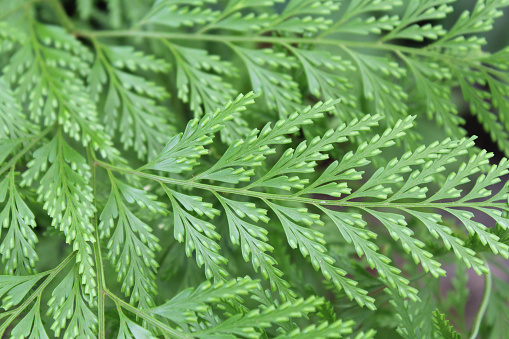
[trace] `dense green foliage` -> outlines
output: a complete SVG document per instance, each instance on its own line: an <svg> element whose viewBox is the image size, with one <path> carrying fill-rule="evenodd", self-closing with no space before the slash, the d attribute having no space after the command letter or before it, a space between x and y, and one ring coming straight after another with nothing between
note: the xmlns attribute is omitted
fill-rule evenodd
<svg viewBox="0 0 509 339"><path fill-rule="evenodd" d="M475 147L475 136L468 137L459 107L466 106L497 145L501 154L509 154L509 47L491 54L485 50L485 37L509 0L477 0L470 10L462 12L454 0L155 0L17 0L0 0L0 254L3 272L0 276L0 337L23 338L234 338L366 338L398 336L405 338L501 338L508 334L509 183L502 177L509 174L509 160L492 161L493 154ZM469 269L485 278L482 304L467 315ZM453 285L450 292L441 292L440 283L447 274ZM493 278L493 266L501 273Z"/></svg>

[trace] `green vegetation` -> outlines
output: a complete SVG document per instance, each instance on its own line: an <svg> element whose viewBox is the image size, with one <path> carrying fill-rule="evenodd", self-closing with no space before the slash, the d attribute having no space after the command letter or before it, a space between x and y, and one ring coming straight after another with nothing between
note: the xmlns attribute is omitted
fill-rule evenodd
<svg viewBox="0 0 509 339"><path fill-rule="evenodd" d="M474 146L476 137L466 134L463 108L467 108L496 144L498 153L509 155L509 47L489 54L485 37L509 0L477 0L470 10L462 12L454 0L262 0L76 0L0 0L0 256L4 274L0 276L0 336L16 338L356 338L501 338L508 333L509 214L509 161ZM471 317L465 306L469 295L467 268L484 277L483 300ZM443 293L439 283L446 275L451 277L452 291Z"/></svg>

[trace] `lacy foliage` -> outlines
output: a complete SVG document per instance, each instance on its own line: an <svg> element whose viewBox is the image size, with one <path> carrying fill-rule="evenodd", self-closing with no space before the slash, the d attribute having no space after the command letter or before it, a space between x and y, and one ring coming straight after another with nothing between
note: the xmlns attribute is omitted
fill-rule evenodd
<svg viewBox="0 0 509 339"><path fill-rule="evenodd" d="M482 332L495 338L507 332L507 283L490 275L493 264L509 274L501 261L509 259L508 160L492 161L493 154L475 148L474 137L467 137L452 91L458 87L465 102L502 151L509 155L509 49L493 53L483 51L484 37L509 1L481 0L446 28L444 22L453 10L453 0L254 1L250 0L106 1L79 0L65 8L58 0L1 1L0 156L0 253L4 275L0 275L0 334L18 338L106 338L232 338L327 338L332 337L373 338L377 332L409 338L459 338L461 334ZM465 325L463 312L449 313L451 307L463 311L468 296L466 269L486 277L484 301L472 327ZM425 145L419 140L425 130L413 126L426 119L435 120L445 138ZM450 262L457 266L452 282L456 294L441 298L439 284ZM496 226L478 220L482 215Z"/></svg>

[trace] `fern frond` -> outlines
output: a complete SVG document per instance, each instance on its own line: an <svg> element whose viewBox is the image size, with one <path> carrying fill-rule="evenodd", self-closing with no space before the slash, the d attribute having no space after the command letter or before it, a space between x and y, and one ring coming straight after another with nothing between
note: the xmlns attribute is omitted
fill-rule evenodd
<svg viewBox="0 0 509 339"><path fill-rule="evenodd" d="M454 0L426 0L424 1L414 1L408 4L403 15L401 17L396 26L387 33L383 38L385 41L393 39L408 39L418 41L422 41L426 39L435 40L446 34L447 31L440 25L436 25L432 23L420 24L425 21L431 21L443 19L447 17L447 15L453 11L453 7L448 5L454 2Z"/></svg>
<svg viewBox="0 0 509 339"><path fill-rule="evenodd" d="M1 94L0 101L0 124L3 128L0 128L0 140L5 141L2 139L17 139L29 137L37 130L37 126L31 123L22 113L22 108L7 84L3 79L0 79L0 90ZM2 152L6 156L8 154Z"/></svg>
<svg viewBox="0 0 509 339"><path fill-rule="evenodd" d="M0 279L0 297L2 301L2 308L6 310L20 303L24 299L34 286L44 275L42 274L34 274L36 275L16 276L6 275L2 275Z"/></svg>
<svg viewBox="0 0 509 339"><path fill-rule="evenodd" d="M89 185L90 177L89 167L85 159L64 140L63 134L60 130L52 140L38 149L34 153L34 159L29 162L27 171L23 172L23 179L20 185L29 186L44 172L37 190L39 202L44 202L44 208L52 219L52 226L59 229L66 237L66 242L72 244L74 250L78 251L77 261L79 265L79 271L82 276L84 287L84 293L89 296L88 302L92 303L96 293L96 287L94 263L92 252L92 244L97 240L94 235L94 229L91 220L96 210L92 203L93 199L92 189Z"/></svg>
<svg viewBox="0 0 509 339"><path fill-rule="evenodd" d="M51 327L57 337L59 336L62 329L66 327L64 337L71 338L94 338L94 334L97 321L96 315L90 309L84 299L80 275L78 272L78 267L73 267L67 275L53 291L51 299L48 302L48 315L53 317L54 321Z"/></svg>
<svg viewBox="0 0 509 339"><path fill-rule="evenodd" d="M222 319L227 312L222 316L214 312L210 306L224 306L231 305L231 300L238 299L239 295L252 294L259 289L259 283L248 278L242 278L228 282L218 282L213 285L207 282L194 289L186 289L161 306L143 311L142 317L156 324L161 329L166 326L157 319L165 319L182 325L182 330L171 330L174 337L185 338L191 336L198 338L205 338L223 336L239 335L251 338L258 338L272 325L287 321L292 318L299 318L316 311L316 308L323 304L323 299L313 297L306 299L301 299L279 305L255 309L241 313L229 314L227 319ZM292 332L280 334L277 338L298 337L309 337L315 335L319 338L337 337L342 334L351 333L354 323L350 321L345 322L338 320L331 324L324 322L319 322L316 327L312 326L302 329L296 328ZM121 328L130 322L120 309ZM129 328L121 329L121 332L126 333L133 330L133 322Z"/></svg>
<svg viewBox="0 0 509 339"><path fill-rule="evenodd" d="M464 124L464 119L458 116L458 110L451 98L451 91L447 83L452 76L447 68L443 67L436 63L424 62L420 59L409 58L401 53L400 58L406 63L415 80L417 93L425 103L426 111L429 119L435 119L439 125L443 126L447 134L452 137L457 138L465 137L465 130L460 126Z"/></svg>
<svg viewBox="0 0 509 339"><path fill-rule="evenodd" d="M279 12L274 1L252 3L248 1L229 1L221 11L210 10L206 2L186 2L184 6L162 2L149 12L148 17L181 13L178 19L164 21L174 23L175 32L167 32L143 20L134 27L142 27L150 32L139 32L140 36L156 39L169 46L187 39L222 45L233 50L249 73L252 90L263 92L268 109L277 109L283 117L300 108L309 93L321 99L344 99L335 112L344 118L351 116L361 117L358 107L368 105L372 111L387 116L388 126L409 115L409 92L413 102L424 108L427 116L445 129L450 138L461 138L466 134L461 126L465 123L458 115L456 104L450 94L451 87L460 86L465 100L470 103L472 111L504 152L508 153L507 134L505 108L508 78L507 68L498 69L503 51L491 54L480 50L486 40L476 35L491 30L495 19L502 15L502 9L509 5L506 0L490 1L478 0L471 14L467 11L449 28L443 26L440 21L450 16L453 0L403 2L399 0L377 1L352 0L342 3L335 1L288 1ZM201 71L202 83L214 89L203 90L198 96L202 102L208 93L221 100L230 96L233 80L215 82L213 74ZM179 79L190 84L200 82L181 71ZM283 55L286 62L276 63L267 55ZM187 68L185 60L176 58L175 63L178 69ZM412 47L405 45L404 40L423 42L418 46ZM360 78L360 82L345 82L350 74ZM193 27L192 31L180 29L184 22ZM287 65L291 57L296 58L300 63ZM493 109L500 111L500 119L494 114ZM358 41L358 35L367 35L365 39ZM121 32L105 35L122 36ZM489 61L495 56L496 63ZM362 90L362 99L357 95ZM301 81L303 72L306 79ZM397 10L403 14L393 14ZM306 86L296 86L300 82Z"/></svg>
<svg viewBox="0 0 509 339"><path fill-rule="evenodd" d="M182 210L181 204L189 210L189 206L184 203L191 200L200 200L200 197L186 197L164 186L163 187L166 193L170 199L174 216L174 232L175 238L180 242L184 241L185 235L185 248L187 256L191 256L192 252L196 250L196 260L199 267L204 266L206 278L214 278L215 281L221 281L228 275L227 271L221 266L227 263L227 259L219 253L220 246L216 243L220 236L215 230L215 227L209 222L197 218L183 209ZM212 212L205 214L210 218L217 213ZM180 200L180 204L176 201Z"/></svg>
<svg viewBox="0 0 509 339"><path fill-rule="evenodd" d="M140 20L145 12L146 14L151 7L151 2L147 2L142 0L134 0L127 3L121 0L106 0L105 4L108 10L107 16L105 16L100 12L101 5L95 1L87 0L78 0L77 2L79 14L81 18L86 19L92 18L99 21L103 24L109 25L115 28L118 28L126 24L132 24Z"/></svg>
<svg viewBox="0 0 509 339"><path fill-rule="evenodd" d="M44 339L49 339L43 323L41 318L40 303L40 298L38 298L36 302L31 309L20 321L11 331L11 336L15 338L23 338L35 339L39 338Z"/></svg>
<svg viewBox="0 0 509 339"><path fill-rule="evenodd" d="M262 165L262 161L269 155L275 152L273 145L289 143L292 140L284 135L297 132L300 126L307 125L312 123L312 119L321 117L324 113L333 109L334 102L329 101L323 104L319 103L313 107L308 107L300 114L295 113L291 115L285 120L281 120L271 128L271 124L266 124L261 131L253 130L248 136L246 140L242 140L230 145L222 157L212 166L207 170L195 176L195 180L202 179L206 179L234 183L238 183L244 181L249 181L250 176L254 175L253 169ZM286 177L278 182L270 182L270 180L277 172L278 166L276 165L273 171L268 173L260 180L264 185L278 187L285 189L294 185L299 185L299 180ZM302 163L302 159L297 159L294 163L286 164L289 168L295 167L301 168L300 172L310 172L316 163L309 159L309 163ZM313 152L310 156L320 158L322 156ZM335 137L341 140L341 136L330 136L331 139ZM252 97L254 94L247 94L246 97ZM329 148L327 144L324 148ZM254 186L258 182L251 184ZM362 129L361 125L358 129Z"/></svg>
<svg viewBox="0 0 509 339"><path fill-rule="evenodd" d="M509 160L476 148L467 108L503 153L509 154L509 47L494 51L486 44L496 21L509 5L509 0L478 0L461 14L456 9L470 6L453 0L221 0L76 0L0 0L0 253L4 274L0 276L0 337L27 338L209 338L373 338L380 326L379 336L421 338L505 335L504 313L508 308L503 278L491 280L491 267L509 275L502 259L509 260ZM485 294L473 327L466 322L470 270L485 276ZM444 299L439 282L454 267L453 290ZM449 317L454 329L437 309L457 309Z"/></svg>
<svg viewBox="0 0 509 339"><path fill-rule="evenodd" d="M264 92L268 108L276 110L285 116L297 109L301 95L298 90L298 85L288 74L272 69L279 66L289 69L293 63L289 63L290 59L286 58L284 54L274 56L272 50L249 50L238 46L230 45L235 52L243 61L250 76L253 90L257 92Z"/></svg>
<svg viewBox="0 0 509 339"><path fill-rule="evenodd" d="M154 24L174 28L182 26L190 27L198 24L203 25L213 20L219 13L208 8L202 8L203 3L208 2L216 2L214 1L174 1L168 0L166 1L157 1L147 16L143 19L143 23L150 24ZM188 5L192 5L197 7L192 7Z"/></svg>
<svg viewBox="0 0 509 339"><path fill-rule="evenodd" d="M202 32L213 29L223 29L241 32L247 32L249 31L256 32L261 30L270 24L276 17L276 15L272 14L263 13L259 15L251 12L247 14L241 12L249 8L253 9L270 7L277 3L284 2L281 0L266 0L262 1L244 0L229 0L223 11L210 22L199 30Z"/></svg>
<svg viewBox="0 0 509 339"><path fill-rule="evenodd" d="M119 331L117 338L120 339L132 339L130 338L139 339L137 338L153 339L157 338L148 330L139 325L130 319L124 314L120 308L118 308L118 313L120 318L120 322Z"/></svg>
<svg viewBox="0 0 509 339"><path fill-rule="evenodd" d="M23 102L28 104L31 114L31 119L35 121L42 121L47 126L57 123L61 124L64 131L73 138L82 142L84 146L90 144L94 149L98 149L104 157L116 158L118 153L112 146L112 142L97 120L97 114L95 106L89 97L82 79L77 74L86 75L89 69L90 52L77 40L60 27L40 24L30 19L27 41L23 45L11 58L9 64L4 70L4 79L12 85L18 86L15 93Z"/></svg>
<svg viewBox="0 0 509 339"><path fill-rule="evenodd" d="M352 328L353 322L343 322L342 320L338 320L333 323L324 322L318 326L314 325L310 325L304 329L296 329L289 333L284 335L280 335L275 338L279 339L294 338L299 338L303 339L308 338L340 338L347 334L349 334L352 332ZM363 337L368 339L368 336Z"/></svg>
<svg viewBox="0 0 509 339"><path fill-rule="evenodd" d="M405 102L408 94L396 82L404 76L406 71L399 67L397 63L379 57L358 53L348 49L347 52L355 62L359 70L362 79L364 96L374 103L376 112L385 115L392 125L399 119L407 115L408 108ZM393 79L385 79L390 76Z"/></svg>
<svg viewBox="0 0 509 339"><path fill-rule="evenodd" d="M220 281L214 284L209 282L205 282L195 289L190 288L181 292L165 303L149 310L150 313L166 318L178 324L185 324L191 322L196 321L196 316L195 312L204 312L212 304L216 305L223 300L234 299L241 295L252 293L252 290L258 288L258 283L246 277L238 280L232 280L228 282Z"/></svg>
<svg viewBox="0 0 509 339"><path fill-rule="evenodd" d="M333 22L329 19L323 18L334 11L338 10L339 6L338 1L322 1L298 0L290 0L280 15L278 19L273 22L269 27L274 30L286 33L305 33L309 32L314 33L328 28L328 26Z"/></svg>
<svg viewBox="0 0 509 339"><path fill-rule="evenodd" d="M335 55L331 55L329 51L324 51L310 50L294 48L289 45L285 45L298 59L302 66L305 72L307 80L309 92L316 97L330 98L334 98L338 92L345 93L342 97L343 102L356 108L356 101L352 95L347 95L352 86L346 78L337 74L336 72L344 73L348 70L351 71L355 69L349 61Z"/></svg>
<svg viewBox="0 0 509 339"><path fill-rule="evenodd" d="M442 238L447 249L453 249L468 267L472 266L479 274L486 271L482 261L475 257L475 252L453 234L451 229L441 224L437 213L421 211L425 208L441 209L454 215L472 235L478 236L482 244L506 258L509 254L507 245L503 243L483 225L471 220L473 214L463 209L472 208L487 211L495 219L502 219L500 211L507 209L501 200L508 198L505 190L493 195L485 188L498 182L507 171L508 162L504 159L486 175L479 177L474 189L461 196L457 187L469 182L468 177L476 174L491 155L483 152L461 165L457 174L450 174L441 189L428 196L426 185L435 180L435 175L474 145L472 140L449 141L420 147L414 152L408 152L400 159L393 159L387 166L377 171L354 191L345 181L357 181L363 178L363 173L358 169L369 164L369 158L380 154L383 148L392 146L412 125L413 116L397 122L394 127L360 145L356 151L345 154L342 160L331 163L317 179L309 183L301 178L301 174L311 172L317 161L327 159L321 152L330 150L332 142L342 142L377 123L379 116L368 117L327 133L323 138L315 138L309 147L301 143L294 153L291 149L257 181L240 188L225 188L221 186L199 183L204 178L237 184L251 179L244 167L259 166L270 152L269 143L286 143L279 131L293 132L299 125L308 123L325 111L332 109L332 103L316 105L277 123L273 129L267 126L259 133L255 130L249 140L232 145L213 166L189 180L171 179L137 171L132 173L169 184L183 185L212 191L221 202L230 220L230 230L233 243L239 243L239 226L250 231L250 237L245 237L243 247L250 238L266 241L264 230L235 217L232 210L241 218L247 216L254 220L262 218L266 221L265 211L256 205L242 205L223 198L217 193L226 193L259 198L277 215L292 248L299 248L305 257L309 256L313 267L321 270L324 276L360 304L374 308L373 300L365 290L355 287L356 283L345 277L346 272L333 266L335 260L327 254L322 233L310 228L313 224L321 225L320 216L307 212L307 208L285 206L286 203L309 204L320 210L334 222L347 242L352 243L360 256L365 256L370 266L378 271L380 278L403 297L418 300L417 290L409 285L409 280L401 276L401 270L390 265L391 260L378 252L378 247L374 242L377 234L365 228L366 223L360 214L333 210L326 206L340 206L367 212L385 226L394 240L399 241L406 252L428 272L437 277L446 273L407 225L406 216L411 215L420 220L433 236ZM191 237L186 241L188 252L196 249L198 264L205 263L207 276L220 279L225 272L218 266L226 261L219 253L219 246L212 239L220 239L212 225L183 211L169 187L164 189L169 193L175 215L182 215L175 223L176 237L182 242L184 233ZM274 186L285 189L282 179L300 183L295 194L271 194L257 192L254 188L271 187L271 183L265 184L265 176L276 182ZM216 212L198 198L179 196L186 209L213 216ZM166 150L155 161L161 165L144 167L171 172L177 157ZM201 123L192 121L187 128L200 136L207 132L211 117L206 116ZM274 272L270 277L272 285L284 295L287 286L274 284L280 276L275 270L268 268ZM200 154L205 154L200 141L197 156L184 157L179 163L195 161ZM318 200L309 194L328 194L340 198L336 200ZM265 244L258 242L251 251L262 245L260 253L272 250ZM179 138L169 143L176 152L181 148ZM213 114L227 120L228 104L225 110ZM289 180L286 174L292 172L299 175ZM257 268L259 258L252 256L253 263ZM200 140L211 140L206 133ZM422 168L412 172L413 165ZM443 198L454 198L453 204ZM243 248L244 258L250 253ZM191 139L182 138L184 145ZM358 202L360 196L369 199ZM391 208L390 213L379 208ZM420 203L406 202L417 199ZM486 200L476 202L480 197Z"/></svg>
<svg viewBox="0 0 509 339"><path fill-rule="evenodd" d="M407 339L418 337L418 329L416 325L413 317L408 311L408 301L401 298L396 291L390 289L386 289L385 292L392 297L390 301L397 313L397 317L400 321L400 325L398 328L398 333L404 338L409 338Z"/></svg>
<svg viewBox="0 0 509 339"><path fill-rule="evenodd" d="M271 288L278 291L283 301L295 299L296 295L290 288L290 284L282 278L283 272L274 266L278 262L265 252L272 252L273 248L268 242L266 229L246 221L245 216L255 222L261 221L268 222L267 211L263 209L256 208L256 204L236 202L216 194L216 197L220 202L225 210L229 225L230 235L231 242L235 245L241 246L244 260L249 262L251 254L251 261L256 272L259 268L263 278L270 281Z"/></svg>
<svg viewBox="0 0 509 339"><path fill-rule="evenodd" d="M443 314L442 314L438 309L433 312L433 320L435 324L435 326L440 335L444 338L449 339L459 339L460 337L453 327L449 325L449 321L445 319L445 315Z"/></svg>
<svg viewBox="0 0 509 339"><path fill-rule="evenodd" d="M139 76L128 73L123 69L131 71L142 70L150 70L156 72L166 72L169 67L167 63L128 48L116 47L109 47L96 42L94 46L96 51L96 59L88 76L88 83L91 89L91 96L96 102L103 101L102 108L105 113L103 120L106 127L106 132L113 134L118 127L121 134L120 140L125 147L134 147L139 157L142 158L147 155L150 159L159 152L168 136L174 132L172 128L168 123L167 118L169 111L156 103L168 96L165 89L150 82ZM100 95L104 87L108 88L104 95Z"/></svg>
<svg viewBox="0 0 509 339"><path fill-rule="evenodd" d="M161 249L157 238L151 233L151 228L130 211L124 201L130 204L135 203L154 212L164 213L163 205L154 201L152 196L148 195L142 190L131 187L121 182L110 173L111 192L104 209L100 216L100 223L99 227L101 238L109 238L108 247L108 256L118 273L118 281L123 280L122 290L130 299L131 304L138 303L140 308L147 308L153 306L153 296L156 292L154 280L158 265L155 259L155 253ZM114 233L110 235L112 229Z"/></svg>
<svg viewBox="0 0 509 339"><path fill-rule="evenodd" d="M231 76L234 72L234 68L230 63L222 61L216 56L210 55L204 50L184 47L174 44L167 43L168 48L172 51L174 56L177 61L177 75L176 80L179 85L179 98L184 102L189 102L191 110L195 111L197 116L201 116L204 111L209 112L214 110L227 100L231 95L235 93L230 83L224 81L219 75L224 75ZM217 74L211 74L206 71L212 70Z"/></svg>
<svg viewBox="0 0 509 339"><path fill-rule="evenodd" d="M275 321L286 321L292 318L301 317L305 314L314 311L317 306L323 303L323 299L311 297L307 299L300 299L293 302L287 302L277 307L273 306L266 308L262 311L258 309L251 311L244 315L239 314L228 319L216 325L202 331L196 333L195 335L199 337L214 335L222 335L231 334L245 336L258 337L256 334L250 335L257 328L266 328L271 326Z"/></svg>
<svg viewBox="0 0 509 339"><path fill-rule="evenodd" d="M35 264L38 259L38 256L35 250L35 243L39 240L33 230L36 226L35 216L21 197L15 182L15 176L14 167L11 167L10 173L0 183L0 203L7 202L0 214L0 222L3 227L8 229L7 233L0 245L0 252L2 256L2 260L5 264L4 270L5 274L15 275L23 275L33 273Z"/></svg>
<svg viewBox="0 0 509 339"><path fill-rule="evenodd" d="M190 170L194 165L200 156L209 152L202 146L212 143L213 134L222 129L225 123L234 119L238 112L245 110L245 106L254 103L253 99L257 95L250 93L244 96L239 95L234 102L229 102L222 110L216 109L211 113L207 113L201 120L195 119L188 124L185 132L173 137L166 145L160 154L147 164L144 168L166 171L174 173L178 173Z"/></svg>

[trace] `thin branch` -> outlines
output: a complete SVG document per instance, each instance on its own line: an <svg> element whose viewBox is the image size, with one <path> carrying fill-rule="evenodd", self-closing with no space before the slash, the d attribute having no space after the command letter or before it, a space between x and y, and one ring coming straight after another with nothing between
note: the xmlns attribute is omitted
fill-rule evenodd
<svg viewBox="0 0 509 339"><path fill-rule="evenodd" d="M479 309L474 321L474 324L472 328L472 333L469 338L472 339L476 339L478 335L482 321L486 312L491 295L492 287L492 273L488 264L485 258L481 258L485 261L487 268L489 272L484 275L484 280L485 284L484 289L484 295Z"/></svg>
<svg viewBox="0 0 509 339"><path fill-rule="evenodd" d="M98 286L97 285L98 293L98 339L106 339L105 321L105 290L106 288L104 271L98 227L97 216L95 215L93 220L94 226L94 231L96 240L93 245L94 246L95 262ZM93 190L94 198L94 205L97 211L96 186L96 167L92 165L95 160L95 155L91 147L87 147L88 157L90 167L92 175L91 185Z"/></svg>
<svg viewBox="0 0 509 339"><path fill-rule="evenodd" d="M444 202L426 203L423 207L423 204L414 202L413 203L375 202L356 202L337 200L324 200L313 198L309 198L292 195L286 195L267 193L241 188L218 186L196 182L191 180L184 180L164 177L126 168L122 168L96 160L95 164L113 171L133 175L162 183L191 187L216 192L233 194L263 199L292 201L320 206L356 207L375 208L380 208L384 207L404 209L405 208L443 208L474 207L485 206L486 202L492 207L506 207L508 203L504 202L497 203L489 201L473 202L462 202L459 206L454 202Z"/></svg>

